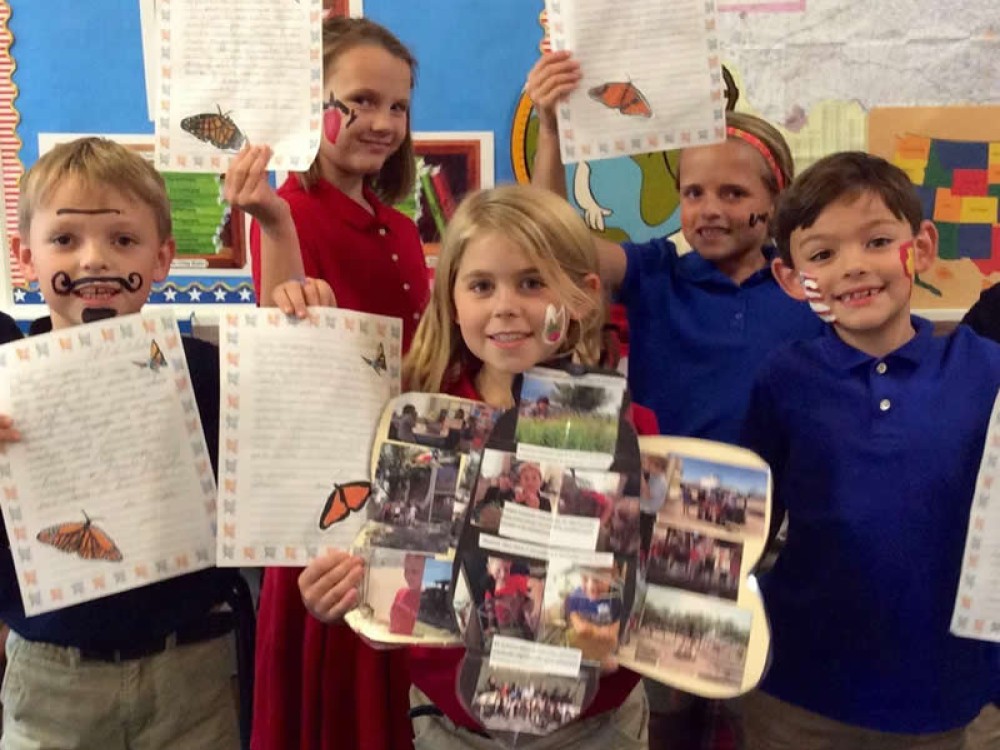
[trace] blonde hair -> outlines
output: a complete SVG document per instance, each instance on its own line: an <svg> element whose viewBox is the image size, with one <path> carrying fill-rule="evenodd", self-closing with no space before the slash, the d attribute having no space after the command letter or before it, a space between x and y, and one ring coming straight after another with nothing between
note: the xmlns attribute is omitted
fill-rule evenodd
<svg viewBox="0 0 1000 750"><path fill-rule="evenodd" d="M355 47L372 46L380 48L407 64L411 74L411 91L415 83L417 61L407 47L385 27L366 19L332 16L323 21L323 68L325 76L329 76L341 55ZM407 118L407 132L399 148L387 158L380 171L371 181L370 186L382 201L390 205L397 203L412 193L416 177L415 155L408 113ZM318 153L308 171L297 174L301 184L307 190L314 186L322 176Z"/></svg>
<svg viewBox="0 0 1000 750"><path fill-rule="evenodd" d="M527 185L508 185L469 194L460 204L443 237L430 302L417 329L411 348L403 366L403 376L408 388L434 393L456 378L465 366L478 362L465 345L456 321L453 292L465 249L472 240L490 233L503 235L525 253L531 265L538 269L545 284L553 289L576 319L571 321L566 336L554 356L569 354L577 361L591 366L599 358L600 332L604 310L599 293L588 291L583 285L584 276L598 273L597 253L593 238L583 221L565 200L547 190Z"/></svg>
<svg viewBox="0 0 1000 750"><path fill-rule="evenodd" d="M135 151L108 139L95 137L87 137L58 145L39 159L21 179L18 209L18 230L23 239L28 236L33 215L39 206L45 202L58 185L69 179L78 179L86 186L102 185L116 189L149 206L155 215L159 239L162 243L172 235L172 229L169 200L163 178L150 163Z"/></svg>
<svg viewBox="0 0 1000 750"><path fill-rule="evenodd" d="M793 182L794 174L794 162L789 145L780 132L768 122L754 115L740 112L726 112L726 125L749 135L758 140L770 153L783 179L783 185L779 186L777 178L762 153L759 158L764 166L760 177L771 194L776 197ZM678 159L676 183L679 187L682 159ZM730 141L741 141L738 135L729 134L726 139Z"/></svg>

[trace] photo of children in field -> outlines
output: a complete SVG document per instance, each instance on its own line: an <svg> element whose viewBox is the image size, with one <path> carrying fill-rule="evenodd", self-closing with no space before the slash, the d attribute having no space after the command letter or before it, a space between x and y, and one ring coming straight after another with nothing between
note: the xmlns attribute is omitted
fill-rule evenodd
<svg viewBox="0 0 1000 750"><path fill-rule="evenodd" d="M728 531L757 537L763 535L769 479L768 470L721 463L672 453L669 459L671 469L666 499L657 516L661 522L699 529L707 532Z"/></svg>
<svg viewBox="0 0 1000 750"><path fill-rule="evenodd" d="M623 398L625 381L616 377L590 375L576 378L555 373L544 377L530 374L525 376L522 388L515 436L520 446L536 446L542 448L612 455L617 438L618 424Z"/></svg>
<svg viewBox="0 0 1000 750"><path fill-rule="evenodd" d="M491 668L488 661L484 661L471 705L473 714L487 730L513 733L544 734L577 718L581 712L586 683L575 678L524 672L508 669Z"/></svg>

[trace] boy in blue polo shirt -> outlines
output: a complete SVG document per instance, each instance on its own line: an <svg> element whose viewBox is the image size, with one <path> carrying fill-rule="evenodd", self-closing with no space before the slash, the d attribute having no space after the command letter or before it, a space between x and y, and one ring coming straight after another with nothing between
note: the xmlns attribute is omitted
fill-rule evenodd
<svg viewBox="0 0 1000 750"><path fill-rule="evenodd" d="M949 631L976 477L992 407L1000 382L1000 347L961 327L948 337L934 338L930 322L909 315L914 274L928 270L937 252L937 230L923 218L920 201L905 173L880 158L861 153L843 153L824 158L802 174L784 196L773 224L780 257L773 264L774 275L790 297L807 301L829 325L823 337L787 346L769 357L753 387L743 441L771 464L776 522L788 511L788 540L773 570L760 577L772 629L773 662L758 691L747 697L744 707L747 748L963 748L966 728L1000 688L1000 650L995 644L952 636Z"/></svg>
<svg viewBox="0 0 1000 750"><path fill-rule="evenodd" d="M239 746L238 723L231 685L233 615L222 607L237 582L237 570L212 568L37 616L26 618L6 536L0 549L0 617L10 628L3 690L3 750L31 750L36 748L234 750ZM60 145L40 158L22 180L19 208L20 260L29 278L37 279L51 314L51 328L61 330L96 319L139 312L147 300L153 283L165 279L174 253L169 202L162 177L137 153L105 139L86 138ZM184 337L184 349L213 468L217 458L219 403L218 349L210 343ZM0 443L19 439L16 414L0 417Z"/></svg>

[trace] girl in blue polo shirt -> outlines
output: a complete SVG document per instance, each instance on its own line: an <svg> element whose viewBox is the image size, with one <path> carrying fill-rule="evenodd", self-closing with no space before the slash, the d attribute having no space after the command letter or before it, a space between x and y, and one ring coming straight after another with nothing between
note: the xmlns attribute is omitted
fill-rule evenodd
<svg viewBox="0 0 1000 750"><path fill-rule="evenodd" d="M805 304L787 298L774 281L768 266L773 253L768 228L778 195L792 180L793 166L789 147L779 132L760 118L729 112L726 143L684 150L679 163L682 233L694 251L681 256L669 238L619 245L598 238L602 279L628 311L630 339L629 381L634 401L654 410L662 433L736 442L745 411L752 379L765 355L783 342L817 336L822 326ZM565 169L560 160L555 108L580 82L579 64L566 51L545 54L528 75L527 90L535 105L540 124L533 176L534 182L566 197Z"/></svg>

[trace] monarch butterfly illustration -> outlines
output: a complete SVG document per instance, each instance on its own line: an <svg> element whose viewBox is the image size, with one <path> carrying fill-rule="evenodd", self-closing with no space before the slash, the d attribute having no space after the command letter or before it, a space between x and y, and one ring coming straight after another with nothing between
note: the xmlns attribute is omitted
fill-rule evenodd
<svg viewBox="0 0 1000 750"><path fill-rule="evenodd" d="M246 137L233 120L228 113L223 113L217 104L218 113L202 113L184 118L181 122L181 128L189 134L222 150L239 150L246 141Z"/></svg>
<svg viewBox="0 0 1000 750"><path fill-rule="evenodd" d="M351 513L362 509L370 496L371 486L369 482L362 481L340 484L335 484L334 489L329 496L323 509L319 522L319 529L324 530L343 520Z"/></svg>
<svg viewBox="0 0 1000 750"><path fill-rule="evenodd" d="M122 553L106 532L94 524L86 512L82 511L85 522L70 522L48 527L38 532L36 537L39 542L50 545L63 552L71 554L75 553L86 560L106 560L119 563L123 558Z"/></svg>
<svg viewBox="0 0 1000 750"><path fill-rule="evenodd" d="M147 368L155 372L167 366L167 361L156 341L152 340L150 344L150 352L148 361L132 361L135 365L143 368Z"/></svg>
<svg viewBox="0 0 1000 750"><path fill-rule="evenodd" d="M629 116L651 117L653 113L648 101L639 89L630 82L609 82L588 90L588 95L594 100L609 108L618 110L621 114Z"/></svg>
<svg viewBox="0 0 1000 750"><path fill-rule="evenodd" d="M363 361L368 365L379 375L386 371L387 365L383 344L379 343L377 351L374 357L369 358L362 356Z"/></svg>

